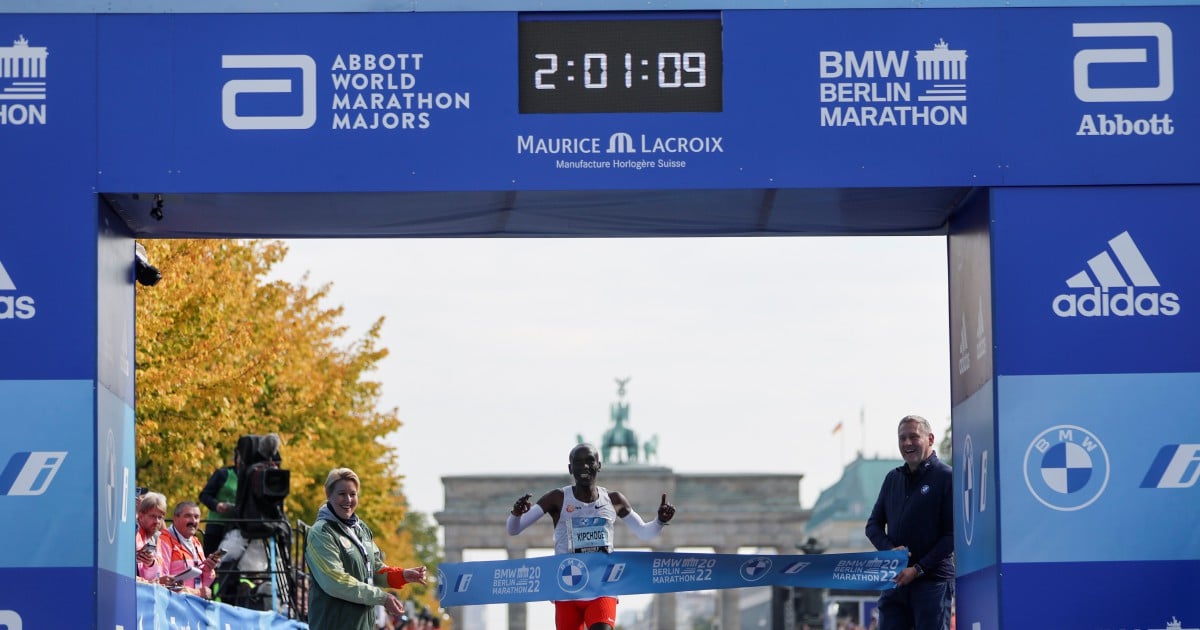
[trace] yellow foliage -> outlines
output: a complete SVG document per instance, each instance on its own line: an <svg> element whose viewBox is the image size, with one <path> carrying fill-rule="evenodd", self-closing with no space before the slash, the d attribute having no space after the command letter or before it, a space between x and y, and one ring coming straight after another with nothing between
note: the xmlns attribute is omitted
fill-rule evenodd
<svg viewBox="0 0 1200 630"><path fill-rule="evenodd" d="M359 514L372 528L391 565L417 565L411 539L396 531L407 511L395 455L382 439L401 427L396 410L377 411L381 385L365 378L388 353L378 345L382 317L363 337L344 347L338 345L347 329L338 322L342 309L321 307L328 286L313 291L300 284L266 280L271 267L286 255L286 245L277 241L161 240L143 243L165 276L155 287L137 287L136 352L136 444L139 483L166 495L171 505L183 500L196 500L210 473L231 461L238 436L276 432L282 437L282 467L290 470L290 493L284 505L289 519L312 523L324 497L323 482L330 468L352 467L363 481Z"/></svg>

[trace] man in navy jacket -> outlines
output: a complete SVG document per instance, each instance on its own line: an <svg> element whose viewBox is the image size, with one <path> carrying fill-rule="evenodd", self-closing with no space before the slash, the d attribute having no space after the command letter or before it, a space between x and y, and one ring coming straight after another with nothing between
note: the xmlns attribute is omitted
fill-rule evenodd
<svg viewBox="0 0 1200 630"><path fill-rule="evenodd" d="M901 419L898 428L899 449L906 464L888 472L866 525L865 533L877 550L906 549L909 553L908 565L895 578L896 588L884 591L879 600L880 630L949 630L954 590L953 478L951 468L939 460L934 450L934 436L927 420L919 416L910 415Z"/></svg>

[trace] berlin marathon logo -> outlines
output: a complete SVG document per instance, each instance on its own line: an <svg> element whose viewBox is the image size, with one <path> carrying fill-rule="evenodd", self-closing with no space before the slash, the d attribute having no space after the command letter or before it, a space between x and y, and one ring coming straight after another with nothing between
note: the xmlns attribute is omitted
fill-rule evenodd
<svg viewBox="0 0 1200 630"><path fill-rule="evenodd" d="M1053 312L1060 317L1093 317L1174 316L1180 313L1180 301L1177 293L1159 290L1160 282L1129 233L1125 231L1108 241L1109 248L1088 259L1085 269L1067 278L1066 284L1073 291L1055 296L1052 302Z"/></svg>
<svg viewBox="0 0 1200 630"><path fill-rule="evenodd" d="M819 52L819 75L820 123L823 127L963 126L967 124L967 54L965 50L952 49L944 39L940 39L928 50L827 50Z"/></svg>
<svg viewBox="0 0 1200 630"><path fill-rule="evenodd" d="M0 46L0 126L46 125L46 73L48 53L46 47L32 46L24 35L19 35L10 46Z"/></svg>

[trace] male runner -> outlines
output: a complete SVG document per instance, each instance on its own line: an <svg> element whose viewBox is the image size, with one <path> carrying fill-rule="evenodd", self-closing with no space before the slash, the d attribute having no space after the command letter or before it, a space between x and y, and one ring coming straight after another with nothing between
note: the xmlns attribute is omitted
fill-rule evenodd
<svg viewBox="0 0 1200 630"><path fill-rule="evenodd" d="M579 444L570 451L568 470L574 481L573 485L549 491L534 504L530 502L531 494L524 495L515 502L507 521L507 530L510 535L517 535L545 514L550 514L554 525L554 547L557 554L589 552L612 552L613 546L614 522L619 518L640 540L647 541L656 537L675 515L675 509L664 492L655 521L646 524L622 494L596 485L596 475L602 467L597 449L589 444ZM601 597L590 600L555 601L557 630L613 630L616 624L616 597Z"/></svg>

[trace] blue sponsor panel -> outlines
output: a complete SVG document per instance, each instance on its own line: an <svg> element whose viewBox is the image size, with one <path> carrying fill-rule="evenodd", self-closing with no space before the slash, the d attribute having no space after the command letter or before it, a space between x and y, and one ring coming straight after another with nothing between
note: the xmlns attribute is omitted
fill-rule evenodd
<svg viewBox="0 0 1200 630"><path fill-rule="evenodd" d="M1006 180L1024 185L1078 183L1170 183L1195 180L1194 160L1188 148L1198 141L1194 119L1200 103L1200 84L1195 79L1200 71L1200 11L1195 7L1136 8L1047 9L1020 16L1017 44L1008 49L1003 81L1017 97L1008 99L1011 109L1003 129L1013 148L1005 164Z"/></svg>
<svg viewBox="0 0 1200 630"><path fill-rule="evenodd" d="M1000 565L994 564L986 568L964 575L960 573L955 580L955 599L956 627L972 630L997 630L1001 627L999 623L999 613L1000 605L998 576ZM1008 625L1004 627L1023 628L1034 628L1051 627L1038 625L1030 626Z"/></svg>
<svg viewBox="0 0 1200 630"><path fill-rule="evenodd" d="M516 14L487 13L449 14L406 14L105 16L101 21L101 40L114 53L100 58L100 77L106 83L136 83L140 89L163 98L130 99L116 91L101 93L100 109L105 138L121 138L152 123L170 131L154 141L157 153L122 141L102 144L103 187L109 190L215 190L219 191L340 190L464 190L513 185L514 172L496 157L513 154L512 116L516 114Z"/></svg>
<svg viewBox="0 0 1200 630"><path fill-rule="evenodd" d="M897 12L880 19L837 12L698 12L643 30L644 19L623 20L607 31L562 20L523 36L516 14L239 15L104 16L100 38L111 52L100 59L102 83L142 85L148 92L174 95L168 100L131 100L114 93L101 93L101 137L102 189L116 191L153 189L169 191L609 189L831 185L925 185L977 180L993 164L986 126L968 124L966 83L940 88L933 65L965 65L968 53L945 42L946 33L980 49L980 64L996 64L996 25L952 12ZM713 22L716 36L693 52L676 32L690 21ZM998 102L1000 85L981 81L971 87L972 108ZM577 98L523 106L523 94L563 93L588 82ZM169 128L149 139L151 151L118 140L156 125ZM690 92L716 95L684 99L677 111L661 111L659 101ZM590 50L565 34L607 32ZM968 156L946 148L955 145L981 147ZM615 103L600 112L587 109L592 102ZM518 63L533 56L531 71Z"/></svg>
<svg viewBox="0 0 1200 630"><path fill-rule="evenodd" d="M90 378L95 372L94 343L94 252L96 86L94 76L96 47L95 16L65 15L45 16L19 15L0 20L0 55L10 64L0 78L0 142L6 158L0 172L0 189L6 194L0 221L0 345L3 349L0 379ZM53 220L53 233L46 233L46 221Z"/></svg>
<svg viewBox="0 0 1200 630"><path fill-rule="evenodd" d="M1200 584L1200 562L1192 560L1149 562L1035 563L1003 563L1002 616L1005 628L1052 628L1056 630L1200 630L1200 600L1195 595L1196 584ZM966 628L963 617L958 614L958 627ZM1120 544L1121 539L1115 538L1113 544Z"/></svg>
<svg viewBox="0 0 1200 630"><path fill-rule="evenodd" d="M96 601L97 607L95 628L132 628L137 627L136 622L138 613L137 604L136 582L132 574L118 574L100 569L96 571L97 578Z"/></svg>
<svg viewBox="0 0 1200 630"><path fill-rule="evenodd" d="M103 570L132 577L134 573L136 510L134 504L137 484L135 461L135 411L116 395L105 388L98 388L97 393L97 408L96 479L95 494L96 516L97 566Z"/></svg>
<svg viewBox="0 0 1200 630"><path fill-rule="evenodd" d="M90 566L94 560L92 538L89 534L94 480L93 415L93 385L91 381L0 381L0 399L4 406L4 438L0 443L0 523L0 539L21 543L0 545L0 567L63 567ZM30 518L39 523L36 537L30 534Z"/></svg>
<svg viewBox="0 0 1200 630"><path fill-rule="evenodd" d="M129 99L124 90L100 90L100 189L113 192L441 191L936 186L1193 181L1186 149L1200 139L1185 119L1200 106L1195 81L1200 12L1193 7L1124 8L1021 11L992 8L864 12L822 10L649 12L558 15L505 13L243 14L100 15L99 83L136 88L157 98Z"/></svg>
<svg viewBox="0 0 1200 630"><path fill-rule="evenodd" d="M1120 374L998 377L1000 464L1002 562L1078 562L1200 559L1200 538L1194 525L1200 518L1200 427L1195 421L1195 411L1200 405L1200 374ZM1122 579L1127 589L1144 594L1142 585Z"/></svg>
<svg viewBox="0 0 1200 630"><path fill-rule="evenodd" d="M787 186L905 186L968 184L1002 181L992 156L999 154L1001 139L992 122L1002 117L1003 87L998 79L1002 53L999 11L894 11L870 13L835 11L726 11L726 116L734 119L726 143L739 148L737 165L758 176L756 185L778 182Z"/></svg>
<svg viewBox="0 0 1200 630"><path fill-rule="evenodd" d="M0 627L10 630L49 628L97 628L91 595L97 589L95 569L85 568L0 568ZM75 602L64 601L75 594ZM21 541L30 539L27 535Z"/></svg>
<svg viewBox="0 0 1200 630"><path fill-rule="evenodd" d="M89 192L68 194L60 182L45 182L46 189L26 186L6 188L6 203L22 210L2 215L0 233L0 345L3 349L3 358L0 362L0 379L91 379L96 373L95 225L96 197ZM48 219L53 222L52 235L42 238L31 236L46 233ZM55 217L47 219L48 205Z"/></svg>
<svg viewBox="0 0 1200 630"><path fill-rule="evenodd" d="M1102 188L997 189L993 191L993 249L997 339L1004 342L995 367L1000 374L1112 373L1200 371L1200 354L1183 350L1200 346L1200 310L1189 306L1191 297L1200 295L1200 251L1181 235L1200 233L1200 187L1114 187Z"/></svg>
<svg viewBox="0 0 1200 630"><path fill-rule="evenodd" d="M13 65L0 76L0 140L5 148L5 167L0 170L0 185L7 191L19 186L56 184L62 187L66 174L72 184L91 183L95 177L93 148L95 141L95 109L96 17L89 15L5 15L0 25L0 54ZM54 208L54 204L43 197L38 205L42 213Z"/></svg>
<svg viewBox="0 0 1200 630"><path fill-rule="evenodd" d="M994 398L992 382L989 382L972 396L952 409L953 428L952 432L955 482L954 508L956 572L960 576L994 565L998 556L997 524L1000 506L996 485L998 456L995 446Z"/></svg>

